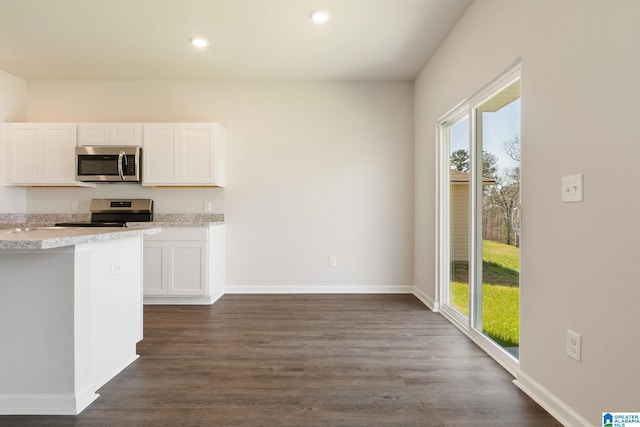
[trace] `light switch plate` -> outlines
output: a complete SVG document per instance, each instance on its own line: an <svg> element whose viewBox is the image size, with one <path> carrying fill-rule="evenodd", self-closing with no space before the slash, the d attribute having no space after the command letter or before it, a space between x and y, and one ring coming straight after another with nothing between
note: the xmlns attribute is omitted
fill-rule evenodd
<svg viewBox="0 0 640 427"><path fill-rule="evenodd" d="M576 175L566 176L562 177L562 202L583 202L583 174L578 174Z"/></svg>

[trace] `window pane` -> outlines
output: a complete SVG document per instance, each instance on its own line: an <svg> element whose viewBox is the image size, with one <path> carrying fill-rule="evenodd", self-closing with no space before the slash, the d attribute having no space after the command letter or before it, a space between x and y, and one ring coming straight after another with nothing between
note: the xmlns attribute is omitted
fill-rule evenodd
<svg viewBox="0 0 640 427"><path fill-rule="evenodd" d="M470 215L469 134L469 121L468 117L449 128L449 155L450 161L449 184L449 233L450 261L449 305L466 317L469 315L469 228Z"/></svg>
<svg viewBox="0 0 640 427"><path fill-rule="evenodd" d="M477 154L482 153L482 158L475 163L482 166L482 185L478 190L481 195L481 237L481 279L478 277L474 298L475 313L473 326L517 358L519 345L519 302L520 238L519 219L520 197L520 81L517 80L481 104L476 110L477 127L476 136L478 147Z"/></svg>

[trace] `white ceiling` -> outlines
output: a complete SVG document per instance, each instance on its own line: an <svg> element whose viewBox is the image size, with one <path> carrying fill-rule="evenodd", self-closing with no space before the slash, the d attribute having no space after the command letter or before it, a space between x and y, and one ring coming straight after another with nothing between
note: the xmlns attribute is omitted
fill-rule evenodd
<svg viewBox="0 0 640 427"><path fill-rule="evenodd" d="M42 79L211 79L292 80L413 80L472 0L0 0L0 69L27 80ZM330 10L333 19L325 26L312 25L307 14L317 8ZM193 49L188 42L189 37L196 34L207 37L212 44L204 50Z"/></svg>

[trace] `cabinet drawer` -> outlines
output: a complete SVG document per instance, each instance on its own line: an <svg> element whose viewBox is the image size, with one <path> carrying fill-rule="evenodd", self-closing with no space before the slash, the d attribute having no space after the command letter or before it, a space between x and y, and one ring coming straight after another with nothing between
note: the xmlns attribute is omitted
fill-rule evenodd
<svg viewBox="0 0 640 427"><path fill-rule="evenodd" d="M148 235L144 237L145 240L154 241L206 241L208 238L208 227L161 227L161 233L152 235Z"/></svg>

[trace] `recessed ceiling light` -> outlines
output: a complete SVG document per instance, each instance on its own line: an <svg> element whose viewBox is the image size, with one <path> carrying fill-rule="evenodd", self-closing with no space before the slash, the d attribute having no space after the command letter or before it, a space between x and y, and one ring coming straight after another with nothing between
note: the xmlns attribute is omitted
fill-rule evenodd
<svg viewBox="0 0 640 427"><path fill-rule="evenodd" d="M329 12L325 10L315 10L311 12L310 11L309 17L314 24L320 25L324 24L329 21L329 20L331 16Z"/></svg>
<svg viewBox="0 0 640 427"><path fill-rule="evenodd" d="M194 36L189 39L189 40L192 45L199 48L203 48L209 45L209 40L203 37L198 36Z"/></svg>

